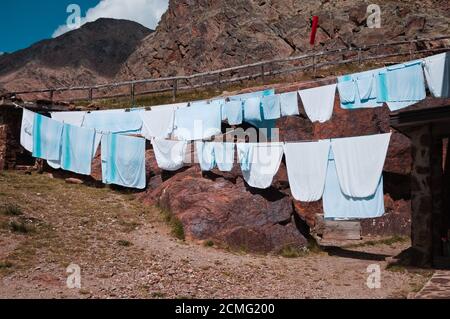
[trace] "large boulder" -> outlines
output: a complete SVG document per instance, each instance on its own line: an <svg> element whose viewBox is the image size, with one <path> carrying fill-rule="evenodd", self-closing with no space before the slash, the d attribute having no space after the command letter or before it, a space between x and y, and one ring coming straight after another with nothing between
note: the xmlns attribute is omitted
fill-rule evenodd
<svg viewBox="0 0 450 319"><path fill-rule="evenodd" d="M162 183L157 189L147 192L141 196L143 201L153 204L158 204L160 208L168 211L181 221L187 239L197 241L211 240L220 246L224 246L234 249L261 253L278 252L287 247L295 247L300 248L306 245L306 239L300 232L295 223L292 199L274 188L259 192L247 187L241 178L237 179L235 183L220 175L203 176L198 167L193 166Z"/></svg>

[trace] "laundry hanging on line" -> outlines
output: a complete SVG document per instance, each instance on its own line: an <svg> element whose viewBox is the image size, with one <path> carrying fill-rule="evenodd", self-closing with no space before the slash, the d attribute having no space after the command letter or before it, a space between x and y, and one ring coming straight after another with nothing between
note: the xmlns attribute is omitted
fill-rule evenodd
<svg viewBox="0 0 450 319"><path fill-rule="evenodd" d="M347 196L342 190L336 167L336 163L333 154L331 150L329 159L324 191L323 194L323 204L324 216L325 218L354 219L361 219L381 217L385 213L384 205L383 182L383 177L380 176L374 192L369 196L362 198Z"/></svg>
<svg viewBox="0 0 450 319"><path fill-rule="evenodd" d="M428 87L433 96L439 98L450 98L450 52L434 55L423 59L424 71Z"/></svg>
<svg viewBox="0 0 450 319"><path fill-rule="evenodd" d="M193 140L199 140L206 139L221 133L222 116L221 113L221 105L213 103L212 104L202 103L186 108L178 109L175 113L175 122L174 137L180 140L184 140L188 141Z"/></svg>
<svg viewBox="0 0 450 319"><path fill-rule="evenodd" d="M309 119L313 122L319 121L317 122L323 123L329 120L332 116L336 92L336 83L331 85L323 86L315 88L307 89L298 91L300 96L307 115Z"/></svg>
<svg viewBox="0 0 450 319"><path fill-rule="evenodd" d="M371 70L338 77L338 81L337 86L339 93L341 108L346 109L369 108L382 107L384 103L377 101L376 78L379 72L383 70L383 68L378 68L380 69Z"/></svg>
<svg viewBox="0 0 450 319"><path fill-rule="evenodd" d="M34 123L35 113L24 108L23 110L21 126L20 137L20 143L27 151L32 152L33 152L33 129Z"/></svg>
<svg viewBox="0 0 450 319"><path fill-rule="evenodd" d="M110 133L102 135L101 146L102 174L102 179L105 184L114 184L126 187L130 187L140 189L144 189L146 185L145 152L145 139L142 138Z"/></svg>
<svg viewBox="0 0 450 319"><path fill-rule="evenodd" d="M217 167L220 171L224 172L228 172L232 170L234 163L235 148L235 144L230 142L205 142L198 141L196 144L196 149L198 161L203 172L204 171L209 171Z"/></svg>
<svg viewBox="0 0 450 319"><path fill-rule="evenodd" d="M269 89L265 90L254 92L247 93L231 96L228 98L230 101L234 101L238 100L242 101L249 98L257 97L261 98L264 96L274 95L275 94L275 90L273 89Z"/></svg>
<svg viewBox="0 0 450 319"><path fill-rule="evenodd" d="M33 132L33 147L32 151L33 157L49 160L59 160L61 152L61 143L63 127L63 124L50 118L44 116L40 114L34 113Z"/></svg>
<svg viewBox="0 0 450 319"><path fill-rule="evenodd" d="M209 171L215 168L216 164L215 160L213 144L211 143L206 143L201 141L197 141L195 144L196 148L197 158L200 165L202 171Z"/></svg>
<svg viewBox="0 0 450 319"><path fill-rule="evenodd" d="M273 178L278 171L283 155L283 143L251 143L246 150L248 154L243 154L241 148L240 156L242 156L240 160L244 165L241 165L241 170L245 181L252 187L264 189L271 186Z"/></svg>
<svg viewBox="0 0 450 319"><path fill-rule="evenodd" d="M184 166L184 162L188 146L187 141L168 140L155 138L156 139L152 139L152 144L156 160L159 168L169 171L175 171L180 169Z"/></svg>
<svg viewBox="0 0 450 319"><path fill-rule="evenodd" d="M379 73L376 81L377 89L377 102L386 102L391 111L395 111L417 103L426 97L424 74L421 60L417 60L388 67Z"/></svg>
<svg viewBox="0 0 450 319"><path fill-rule="evenodd" d="M341 188L344 194L353 197L364 198L374 194L383 170L391 135L391 133L345 138L332 139L331 145Z"/></svg>
<svg viewBox="0 0 450 319"><path fill-rule="evenodd" d="M168 138L172 134L174 127L175 109L169 108L159 109L155 108L154 110L146 111L142 111L138 113L142 121L142 129L141 133L146 139L150 140L153 138Z"/></svg>
<svg viewBox="0 0 450 319"><path fill-rule="evenodd" d="M280 95L277 94L264 96L261 99L261 105L263 113L263 118L266 120L273 120L281 118L281 114Z"/></svg>
<svg viewBox="0 0 450 319"><path fill-rule="evenodd" d="M238 125L242 124L243 120L243 108L242 101L238 100L237 101L233 101L225 102L222 107L222 120L227 120L230 126L231 125Z"/></svg>
<svg viewBox="0 0 450 319"><path fill-rule="evenodd" d="M289 92L280 94L280 101L281 115L284 116L292 116L299 115L298 100L298 95L297 91L293 91L295 92Z"/></svg>
<svg viewBox="0 0 450 319"><path fill-rule="evenodd" d="M296 200L306 202L318 201L322 197L324 189L326 175L328 164L328 160L331 144L330 140L322 140L324 141L310 142L286 143L284 146L284 152L286 160L286 167L291 191L292 195Z"/></svg>
<svg viewBox="0 0 450 319"><path fill-rule="evenodd" d="M64 123L61 152L61 157L59 164L62 169L80 174L87 175L91 175L91 168L92 160L99 145L95 145L95 139L96 133L94 129L88 129L66 124Z"/></svg>
<svg viewBox="0 0 450 319"><path fill-rule="evenodd" d="M61 122L65 124L69 124L74 126L81 127L84 121L85 115L86 117L87 112L83 111L68 111L66 112L52 112L51 114L51 118L57 121Z"/></svg>

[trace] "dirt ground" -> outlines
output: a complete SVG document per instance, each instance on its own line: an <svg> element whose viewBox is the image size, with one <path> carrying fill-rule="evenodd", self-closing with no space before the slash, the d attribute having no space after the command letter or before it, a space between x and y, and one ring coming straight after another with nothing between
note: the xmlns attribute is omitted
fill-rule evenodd
<svg viewBox="0 0 450 319"><path fill-rule="evenodd" d="M410 245L407 240L385 240L358 245L315 250L295 258L255 255L229 251L177 239L162 213L155 207L146 207L137 201L135 194L108 188L96 188L92 186L71 184L44 174L27 175L22 172L0 172L0 298L404 298L420 290L433 273L431 271L398 267L387 267L386 257L394 256ZM368 276L367 267L372 264L379 265L381 270L381 288L369 289L366 284ZM79 265L81 272L81 288L68 289L66 282L69 275L66 271L70 264Z"/></svg>

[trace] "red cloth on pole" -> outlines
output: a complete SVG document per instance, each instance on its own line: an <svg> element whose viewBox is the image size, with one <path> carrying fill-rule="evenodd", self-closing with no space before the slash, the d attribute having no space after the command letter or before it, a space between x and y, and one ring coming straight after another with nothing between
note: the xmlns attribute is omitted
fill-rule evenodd
<svg viewBox="0 0 450 319"><path fill-rule="evenodd" d="M318 26L319 22L319 17L317 16L313 16L312 21L312 29L310 39L310 44L313 45L315 44L315 39Z"/></svg>

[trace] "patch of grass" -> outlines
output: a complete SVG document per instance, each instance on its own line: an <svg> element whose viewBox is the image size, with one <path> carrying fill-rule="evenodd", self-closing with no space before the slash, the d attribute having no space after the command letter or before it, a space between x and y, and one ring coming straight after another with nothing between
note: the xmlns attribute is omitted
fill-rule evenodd
<svg viewBox="0 0 450 319"><path fill-rule="evenodd" d="M396 235L391 237L378 240L372 240L366 241L362 243L346 245L345 248L357 248L370 246L385 245L391 246L397 243L403 243L409 240L407 239L409 238Z"/></svg>
<svg viewBox="0 0 450 319"><path fill-rule="evenodd" d="M134 244L130 242L131 241L123 240L118 240L117 243L119 246L128 247L132 246Z"/></svg>
<svg viewBox="0 0 450 319"><path fill-rule="evenodd" d="M307 249L309 253L319 254L324 252L322 248L318 243L317 241L312 238L308 239Z"/></svg>
<svg viewBox="0 0 450 319"><path fill-rule="evenodd" d="M208 240L204 242L204 246L207 247L212 247L214 246L214 242L212 240Z"/></svg>
<svg viewBox="0 0 450 319"><path fill-rule="evenodd" d="M17 206L9 204L4 207L1 208L0 213L5 216L19 216L23 214L22 210Z"/></svg>
<svg viewBox="0 0 450 319"><path fill-rule="evenodd" d="M386 270L393 272L397 272L404 273L408 271L406 267L402 265L396 264L389 264L388 266L387 264Z"/></svg>
<svg viewBox="0 0 450 319"><path fill-rule="evenodd" d="M183 240L185 240L185 236L184 227L181 221L169 211L162 209L160 209L160 210L165 222L170 226L172 235L178 239Z"/></svg>
<svg viewBox="0 0 450 319"><path fill-rule="evenodd" d="M307 254L307 251L305 250L300 249L297 247L291 245L287 245L280 250L279 255L280 255L285 258L296 258L301 257Z"/></svg>
<svg viewBox="0 0 450 319"><path fill-rule="evenodd" d="M152 298L165 298L166 294L161 292L154 292L151 294Z"/></svg>
<svg viewBox="0 0 450 319"><path fill-rule="evenodd" d="M1 261L0 264L0 270L5 269L9 269L13 267L14 266L13 263L12 263L8 261Z"/></svg>
<svg viewBox="0 0 450 319"><path fill-rule="evenodd" d="M10 230L15 233L27 234L31 233L35 231L35 229L33 226L29 225L28 225L23 221L10 221L8 225Z"/></svg>

